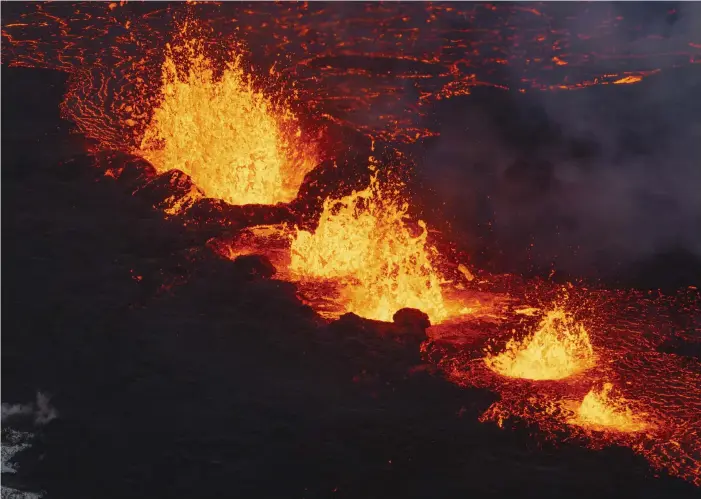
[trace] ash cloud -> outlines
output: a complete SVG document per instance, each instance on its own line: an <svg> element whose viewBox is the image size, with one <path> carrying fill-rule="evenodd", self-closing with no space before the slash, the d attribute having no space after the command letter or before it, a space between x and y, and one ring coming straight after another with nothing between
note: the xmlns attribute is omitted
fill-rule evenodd
<svg viewBox="0 0 701 499"><path fill-rule="evenodd" d="M483 254L483 261L500 259L499 270L516 271L553 265L557 270L578 276L605 275L665 252L684 252L701 259L701 98L701 66L686 64L685 68L667 68L637 84L597 86L585 90L504 94L486 89L436 112L442 116L441 138L419 159L422 178L446 204L444 211L458 229L471 233L467 248ZM637 29L621 29L606 37L608 45L614 44L623 58L595 60L603 71L627 71L628 56L643 56L652 67L669 66L669 51L688 45L688 40L701 34L701 9L699 4L633 4L607 5ZM578 15L571 32L595 32L600 19Z"/></svg>

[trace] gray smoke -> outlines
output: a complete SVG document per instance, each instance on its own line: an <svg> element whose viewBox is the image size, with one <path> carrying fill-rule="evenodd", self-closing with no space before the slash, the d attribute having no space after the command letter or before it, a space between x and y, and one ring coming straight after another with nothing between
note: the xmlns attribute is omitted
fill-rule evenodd
<svg viewBox="0 0 701 499"><path fill-rule="evenodd" d="M558 269L584 275L592 268L636 262L663 251L682 249L701 257L701 67L685 62L686 68L671 69L670 53L689 49L689 39L701 40L701 5L691 3L648 6L640 3L607 5L638 30L611 30L600 44L617 47L617 53L626 57L594 60L594 70L602 73L627 71L631 56L644 57L645 64L666 69L634 85L611 85L575 91L535 92L510 97L474 96L454 105L441 130L441 138L421 161L422 177L446 203L446 213L468 232L491 220L491 235L506 253L542 266L556 261ZM593 33L602 19L590 11L588 16L576 16L571 32ZM595 41L593 50L607 51Z"/></svg>
<svg viewBox="0 0 701 499"><path fill-rule="evenodd" d="M37 392L35 402L28 404L10 404L2 403L1 408L1 417L3 421L16 417L24 416L32 418L35 425L40 426L45 424L58 417L58 412L50 403L50 397L41 392Z"/></svg>

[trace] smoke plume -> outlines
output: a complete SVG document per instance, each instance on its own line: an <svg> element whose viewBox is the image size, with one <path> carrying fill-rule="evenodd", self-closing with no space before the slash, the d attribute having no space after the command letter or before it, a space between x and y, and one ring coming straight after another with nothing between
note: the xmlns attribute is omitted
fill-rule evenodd
<svg viewBox="0 0 701 499"><path fill-rule="evenodd" d="M440 139L419 159L423 179L446 204L445 212L455 225L473 235L466 244L479 253L503 256L502 270L522 270L526 267L553 267L574 275L604 274L664 252L682 251L701 257L701 103L701 67L669 68L670 51L679 51L701 27L701 7L697 4L638 4L607 5L628 24L610 31L603 42L595 42L589 49L602 55L613 45L620 57L592 57L598 73L623 72L630 57L645 57L652 69L665 63L667 68L634 85L604 85L579 90L517 93L479 91L436 112L443 115ZM595 31L596 11L577 17L570 33Z"/></svg>

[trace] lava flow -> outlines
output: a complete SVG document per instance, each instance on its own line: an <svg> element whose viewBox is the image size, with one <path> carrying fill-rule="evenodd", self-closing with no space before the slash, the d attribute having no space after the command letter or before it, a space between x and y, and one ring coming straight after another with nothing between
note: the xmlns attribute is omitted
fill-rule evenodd
<svg viewBox="0 0 701 499"><path fill-rule="evenodd" d="M347 310L367 318L390 321L397 310L407 307L420 309L428 314L432 322L439 322L448 316L440 287L440 278L432 262L437 256L436 249L427 243L428 232L425 223L419 219L413 231L408 222L408 205L400 196L398 186L380 182L375 172L366 188L339 199L326 198L318 225L314 232L297 230L292 241L290 270L302 277L326 278L340 280Z"/></svg>

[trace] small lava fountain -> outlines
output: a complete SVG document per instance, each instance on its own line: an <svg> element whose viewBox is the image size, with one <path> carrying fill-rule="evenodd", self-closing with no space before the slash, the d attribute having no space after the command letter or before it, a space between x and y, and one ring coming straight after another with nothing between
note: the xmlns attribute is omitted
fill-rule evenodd
<svg viewBox="0 0 701 499"><path fill-rule="evenodd" d="M614 387L612 383L604 383L600 390L593 389L587 393L577 410L576 415L568 423L596 430L613 430L621 432L635 432L647 429L649 425L636 416L626 400L621 397L616 397L612 395Z"/></svg>
<svg viewBox="0 0 701 499"><path fill-rule="evenodd" d="M556 380L563 379L578 373L590 367L594 361L593 349L586 329L560 307L547 312L534 333L522 340L510 339L507 343L503 352L496 355L488 354L484 361L489 368L507 377L535 380Z"/></svg>
<svg viewBox="0 0 701 499"><path fill-rule="evenodd" d="M407 307L417 308L427 313L433 322L439 322L448 316L440 287L440 278L432 262L437 255L435 248L428 244L426 224L420 219L413 228L408 221L408 203L401 199L398 186L379 181L375 172L366 188L339 199L325 199L319 225L314 232L297 230L292 239L290 270L303 277L335 279L342 284L348 310L366 318L389 321L397 310Z"/></svg>

